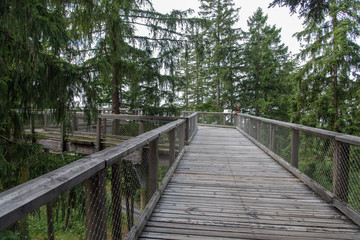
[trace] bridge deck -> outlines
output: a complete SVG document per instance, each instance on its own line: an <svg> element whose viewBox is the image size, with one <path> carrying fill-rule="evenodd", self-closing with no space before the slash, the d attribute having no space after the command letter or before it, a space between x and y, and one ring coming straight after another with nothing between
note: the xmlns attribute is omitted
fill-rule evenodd
<svg viewBox="0 0 360 240"><path fill-rule="evenodd" d="M283 239L360 239L360 228L324 201L300 181L248 140L235 129L200 127L192 142L188 147L176 171L143 231L139 239Z"/></svg>

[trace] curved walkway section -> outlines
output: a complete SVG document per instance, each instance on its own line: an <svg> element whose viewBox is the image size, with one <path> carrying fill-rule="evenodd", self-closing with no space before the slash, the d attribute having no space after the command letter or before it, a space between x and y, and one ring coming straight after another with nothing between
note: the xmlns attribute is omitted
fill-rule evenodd
<svg viewBox="0 0 360 240"><path fill-rule="evenodd" d="M323 200L235 129L208 127L200 127L192 142L188 147L177 169L144 229L139 239L282 239L286 240L293 239L360 239L360 228Z"/></svg>

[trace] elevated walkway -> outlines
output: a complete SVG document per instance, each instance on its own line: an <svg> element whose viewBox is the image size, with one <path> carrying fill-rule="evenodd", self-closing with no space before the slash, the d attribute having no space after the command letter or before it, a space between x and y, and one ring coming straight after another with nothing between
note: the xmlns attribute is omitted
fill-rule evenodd
<svg viewBox="0 0 360 240"><path fill-rule="evenodd" d="M198 131L190 145L186 149L185 153L169 183L156 206L139 239L286 239L360 239L360 228L345 216L324 200L235 129L227 128L199 127Z"/></svg>

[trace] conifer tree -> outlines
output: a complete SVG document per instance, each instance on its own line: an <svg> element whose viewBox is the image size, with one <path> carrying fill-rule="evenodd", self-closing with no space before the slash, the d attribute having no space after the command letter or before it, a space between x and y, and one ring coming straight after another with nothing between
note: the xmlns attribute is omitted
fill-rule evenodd
<svg viewBox="0 0 360 240"><path fill-rule="evenodd" d="M333 0L328 2L329 6L328 10L329 14L323 17L323 21L316 21L312 18L307 18L304 31L297 33L298 39L305 42L304 48L301 52L300 56L306 63L300 68L297 76L298 82L298 89L296 111L294 120L302 123L308 125L316 126L339 132L344 132L352 134L359 134L358 123L359 116L357 110L359 102L356 96L359 92L358 75L360 63L360 47L355 40L360 36L359 21L359 17L360 1L339 1Z"/></svg>
<svg viewBox="0 0 360 240"><path fill-rule="evenodd" d="M232 56L237 51L238 47L237 45L240 38L240 30L233 27L238 19L238 13L239 9L234 9L234 4L232 0L201 0L200 15L211 22L205 32L205 37L208 42L207 51L208 76L211 85L209 86L212 93L210 97L216 100L213 105L218 111L227 106L231 105L233 94L231 91L234 87L235 66L238 65L233 62L237 59ZM230 95L226 96L223 94L227 91Z"/></svg>
<svg viewBox="0 0 360 240"><path fill-rule="evenodd" d="M284 120L288 120L291 92L291 82L289 78L289 74L292 68L292 63L286 46L281 42L280 35L280 30L273 26L269 26L267 23L268 16L264 14L260 7L248 21L249 32L244 32L243 57L243 62L242 66L243 75L240 84L239 97L243 111L250 113L255 115Z"/></svg>

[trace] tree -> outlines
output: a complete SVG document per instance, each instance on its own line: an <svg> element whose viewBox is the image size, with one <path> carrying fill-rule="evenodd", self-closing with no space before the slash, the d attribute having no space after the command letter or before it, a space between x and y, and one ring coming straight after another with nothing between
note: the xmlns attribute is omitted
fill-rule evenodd
<svg viewBox="0 0 360 240"><path fill-rule="evenodd" d="M243 111L248 112L257 116L262 116L284 120L288 120L292 84L289 76L293 66L288 49L285 45L281 43L280 34L280 30L273 26L269 26L267 23L268 16L264 15L262 9L258 8L254 15L249 18L248 23L249 31L244 33L243 56L243 62L242 67L243 75L240 84L239 97Z"/></svg>
<svg viewBox="0 0 360 240"><path fill-rule="evenodd" d="M182 43L177 39L182 36L177 31L178 27L187 22L197 21L193 19L185 19L186 15L192 11L174 11L170 14L159 14L153 8L150 1L138 0L129 1L125 0L108 0L104 1L81 1L72 13L74 25L73 32L80 33L78 38L86 41L85 51L92 57L85 63L94 72L93 76L103 83L102 88L107 88L106 92L111 93L112 112L116 114L120 112L119 107L124 106L136 107L140 105L147 114L156 114L162 100L165 96L171 103L175 101L173 87L176 83L173 79L175 66L177 64L176 55ZM137 26L145 27L150 31L151 37L136 35ZM167 74L159 74L163 67L167 70ZM94 42L98 43L94 48ZM84 48L84 44L79 47Z"/></svg>
<svg viewBox="0 0 360 240"><path fill-rule="evenodd" d="M231 91L234 87L235 67L237 65L235 62L234 54L238 49L238 42L240 39L240 30L233 27L238 19L238 13L239 9L234 9L234 4L232 0L201 0L200 15L204 18L209 20L210 22L205 32L207 44L207 60L210 83L213 99L215 99L215 106L217 110L221 110L223 107L228 106L232 107L233 95ZM229 93L227 97L223 94L227 91Z"/></svg>
<svg viewBox="0 0 360 240"><path fill-rule="evenodd" d="M323 127L329 130L354 134L358 134L358 111L359 101L357 97L359 92L359 86L358 82L359 78L360 48L356 41L360 34L359 23L359 15L360 1L334 1L329 1L329 15L321 21L316 21L309 17L305 22L306 28L301 32L296 34L299 40L303 40L306 44L304 48L301 52L300 56L306 63L298 70L298 87L296 117L295 120L308 125Z"/></svg>
<svg viewBox="0 0 360 240"><path fill-rule="evenodd" d="M329 9L329 1L327 0L273 0L269 7L273 7L277 5L290 7L291 14L292 13L296 13L298 8L301 16L306 16L307 18L311 18L316 21L319 21L323 19L326 13L328 13Z"/></svg>

